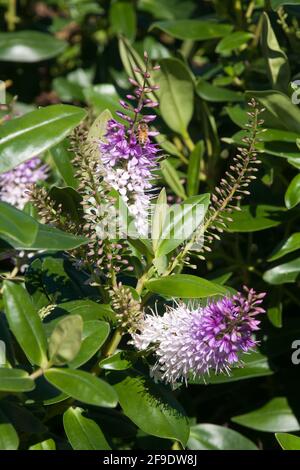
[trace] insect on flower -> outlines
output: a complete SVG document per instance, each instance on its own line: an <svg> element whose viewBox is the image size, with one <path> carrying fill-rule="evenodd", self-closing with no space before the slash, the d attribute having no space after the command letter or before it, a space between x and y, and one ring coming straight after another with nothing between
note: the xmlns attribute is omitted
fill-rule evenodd
<svg viewBox="0 0 300 470"><path fill-rule="evenodd" d="M138 125L137 134L138 141L140 145L144 146L147 142L148 138L148 133L149 129L147 123L144 121L140 121Z"/></svg>

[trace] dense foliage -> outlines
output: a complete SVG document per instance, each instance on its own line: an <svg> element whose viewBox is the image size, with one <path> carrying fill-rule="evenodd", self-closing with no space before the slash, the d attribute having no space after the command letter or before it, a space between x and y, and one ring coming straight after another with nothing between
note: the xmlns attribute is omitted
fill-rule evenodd
<svg viewBox="0 0 300 470"><path fill-rule="evenodd" d="M300 72L300 0L241 0L76 0L12 1L1 1L0 59L1 63L0 156L0 333L2 360L0 371L0 449L76 450L131 449L300 449L298 351L300 344L299 296L300 250L299 204L300 200ZM115 236L101 237L101 223L117 209L129 217L130 233L126 240L121 229ZM174 207L184 213L184 232L177 212L168 217ZM153 211L149 239L147 219Z"/></svg>

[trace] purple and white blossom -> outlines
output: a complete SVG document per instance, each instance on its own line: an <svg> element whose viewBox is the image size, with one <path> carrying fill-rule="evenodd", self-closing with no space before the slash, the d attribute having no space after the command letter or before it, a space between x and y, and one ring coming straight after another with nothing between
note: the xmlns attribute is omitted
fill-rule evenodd
<svg viewBox="0 0 300 470"><path fill-rule="evenodd" d="M17 208L22 210L30 198L29 191L30 187L40 181L46 180L48 176L48 166L42 163L38 157L35 157L21 164L9 171L0 175L0 200L8 203Z"/></svg>
<svg viewBox="0 0 300 470"><path fill-rule="evenodd" d="M239 293L230 297L225 297L220 300L209 302L206 307L191 308L184 304L180 304L173 308L169 307L162 317L156 314L147 314L140 328L140 332L133 336L133 343L138 350L144 351L152 348L157 358L156 362L152 369L152 375L156 378L173 384L178 381L188 381L189 377L193 378L212 373L229 373L232 366L242 366L241 355L254 349L258 343L252 334L259 329L260 320L257 319L257 315L266 312L261 306L265 293L256 294L255 290L244 287L245 294Z"/></svg>
<svg viewBox="0 0 300 470"><path fill-rule="evenodd" d="M152 172L156 165L159 149L157 145L150 140L157 132L148 130L147 123L152 122L156 116L151 114L141 115L142 110L158 106L157 102L148 98L149 93L153 92L158 87L149 85L148 58L146 53L145 58L145 71L136 68L135 72L141 74L143 78L142 86L135 79L129 78L130 83L135 86L134 94L126 96L129 101L135 100L137 104L133 105L123 100L119 102L127 113L118 111L116 114L127 123L122 124L113 119L109 120L107 126L105 140L100 142L101 171L106 182L120 194L128 206L129 214L133 216L136 229L139 235L146 236L148 232L149 215L153 174ZM146 128L141 139L140 131L141 127Z"/></svg>

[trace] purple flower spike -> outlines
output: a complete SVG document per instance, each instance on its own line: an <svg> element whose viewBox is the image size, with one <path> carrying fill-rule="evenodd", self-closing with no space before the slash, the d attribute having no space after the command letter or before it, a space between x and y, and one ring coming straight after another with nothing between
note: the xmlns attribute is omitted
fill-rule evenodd
<svg viewBox="0 0 300 470"><path fill-rule="evenodd" d="M151 197L149 193L152 188L151 179L153 178L152 171L155 167L159 150L155 143L151 143L151 137L156 136L157 132L149 130L147 124L153 121L156 117L155 115L141 115L142 109L155 107L159 104L146 97L154 88L147 85L150 77L148 57L145 53L145 71L136 68L136 72L142 73L144 78L142 87L135 79L129 78L130 83L135 87L133 94L126 95L128 100L135 100L137 103L130 104L121 99L120 103L123 108L130 111L130 116L119 110L115 113L129 124L121 124L113 119L108 122L105 141L100 142L101 161L100 166L106 182L112 187L117 190L129 207L129 213L133 216L137 232L142 236L148 236L148 220Z"/></svg>
<svg viewBox="0 0 300 470"><path fill-rule="evenodd" d="M212 371L216 373L229 373L232 366L243 366L240 357L242 353L246 353L254 349L258 342L253 337L253 333L259 329L260 321L256 318L258 314L266 312L261 306L265 293L256 294L254 290L244 287L245 294L239 293L231 297L226 297L215 302L211 302L204 308L191 309L182 303L175 308L169 308L163 316L153 315L146 315L139 334L133 335L134 344L138 350L145 350L154 345L157 361L152 370L153 377L173 384L178 381L188 381L189 377L196 377L208 374Z"/></svg>
<svg viewBox="0 0 300 470"><path fill-rule="evenodd" d="M41 159L35 157L19 165L14 169L0 175L0 200L8 203L20 209L23 209L25 205L30 199L28 189L34 184L40 181L46 180L48 176L48 165L42 165Z"/></svg>

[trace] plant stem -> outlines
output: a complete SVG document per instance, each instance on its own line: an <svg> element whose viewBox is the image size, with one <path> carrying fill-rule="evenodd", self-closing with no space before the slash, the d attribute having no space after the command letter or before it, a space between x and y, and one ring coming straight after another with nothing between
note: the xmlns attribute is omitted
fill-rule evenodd
<svg viewBox="0 0 300 470"><path fill-rule="evenodd" d="M15 29L16 24L19 22L19 19L16 14L16 0L8 0L8 6L7 11L5 14L5 19L7 23L7 27L10 32L14 31Z"/></svg>
<svg viewBox="0 0 300 470"><path fill-rule="evenodd" d="M38 369L28 376L33 380L34 380L43 375L45 371L45 369L41 368Z"/></svg>
<svg viewBox="0 0 300 470"><path fill-rule="evenodd" d="M122 332L118 327L115 331L113 336L107 347L104 352L103 355L105 358L109 357L114 354L121 340L122 336Z"/></svg>
<svg viewBox="0 0 300 470"><path fill-rule="evenodd" d="M195 145L190 136L187 130L182 136L186 145L190 152L194 151Z"/></svg>

